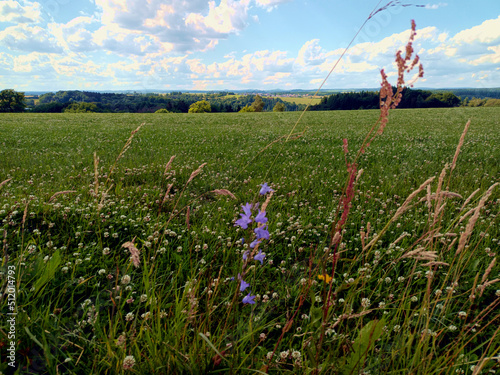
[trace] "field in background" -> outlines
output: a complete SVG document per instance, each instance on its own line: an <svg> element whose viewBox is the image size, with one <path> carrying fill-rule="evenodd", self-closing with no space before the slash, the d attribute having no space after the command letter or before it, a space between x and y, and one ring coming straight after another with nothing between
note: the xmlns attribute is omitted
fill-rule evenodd
<svg viewBox="0 0 500 375"><path fill-rule="evenodd" d="M473 373L472 365L499 371L498 362L488 359L498 356L499 284L487 282L500 277L500 266L491 262L498 252L500 188L496 188L485 202L468 244L460 256L455 256L456 240L467 226L471 213L461 222L459 218L476 207L485 191L500 180L500 108L456 108L448 109L394 110L386 130L358 160L361 173L344 233L333 284L334 304L327 311L327 324L321 324L329 285L317 277L329 272L333 257L326 252L336 209L348 175L341 141L347 137L350 158L360 145L380 111L307 112L295 132L302 136L267 145L290 131L300 113L170 114L5 114L0 117L0 182L11 179L0 187L0 228L3 241L2 266L15 265L18 285L17 312L18 363L44 373L121 373L126 356L133 356L137 373L204 373L221 370L238 374L246 368L257 370L270 363L269 373L349 373L360 366L372 373ZM237 279L252 232L233 226L245 202L264 202L257 192L265 181L275 190L267 210L270 239L260 246L266 255L262 265L254 260L246 276L257 304L242 304ZM439 221L443 225L433 230L434 210L425 204L433 198L424 191L369 252L362 245L376 237L404 203L407 196L433 175L432 193L445 163L451 162L467 119L473 120L447 188L449 169L442 189L460 194L447 197ZM433 229L430 240L440 264L424 266L425 261L407 256ZM141 254L140 268L133 267L123 243L133 240ZM116 159L133 130L145 123L114 168ZM0 341L5 342L9 328L5 319L0 322ZM236 199L215 192L227 188ZM7 312L7 298L0 302L1 313ZM0 370L7 371L4 350ZM207 163L196 177L192 173L203 163ZM381 339L370 343L372 335Z"/></svg>
<svg viewBox="0 0 500 375"><path fill-rule="evenodd" d="M312 105L319 104L321 100L321 98L315 97L314 98L310 97L293 97L277 96L284 101L299 104Z"/></svg>

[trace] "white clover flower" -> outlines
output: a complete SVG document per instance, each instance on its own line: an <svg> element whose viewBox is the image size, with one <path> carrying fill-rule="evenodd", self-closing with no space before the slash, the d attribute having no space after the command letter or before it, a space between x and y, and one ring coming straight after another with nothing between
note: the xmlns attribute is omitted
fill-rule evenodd
<svg viewBox="0 0 500 375"><path fill-rule="evenodd" d="M459 317L461 318L465 318L467 315L467 313L463 311L460 311L458 314Z"/></svg>
<svg viewBox="0 0 500 375"><path fill-rule="evenodd" d="M288 351L283 351L280 353L280 357L283 359L286 359L289 355L289 351L287 350Z"/></svg>
<svg viewBox="0 0 500 375"><path fill-rule="evenodd" d="M334 329L328 328L327 330L326 328L325 334L328 336L332 335L336 335L336 331Z"/></svg>
<svg viewBox="0 0 500 375"><path fill-rule="evenodd" d="M402 276L401 276L400 277L399 276L397 280L399 281L397 282L402 282L406 279Z"/></svg>
<svg viewBox="0 0 500 375"><path fill-rule="evenodd" d="M418 301L418 297L417 296L413 296L410 300L412 301L410 302L417 302Z"/></svg>
<svg viewBox="0 0 500 375"><path fill-rule="evenodd" d="M98 272L99 275L102 275L106 273L106 270L104 269L100 269Z"/></svg>
<svg viewBox="0 0 500 375"><path fill-rule="evenodd" d="M126 370L130 369L135 365L136 361L134 357L130 355L128 356L126 356L123 362L123 369Z"/></svg>
<svg viewBox="0 0 500 375"><path fill-rule="evenodd" d="M126 321L130 321L134 319L134 314L131 312L130 312L126 314L125 319Z"/></svg>
<svg viewBox="0 0 500 375"><path fill-rule="evenodd" d="M450 325L448 328L449 330L453 332L453 331L457 330L457 327L453 325Z"/></svg>
<svg viewBox="0 0 500 375"><path fill-rule="evenodd" d="M140 302L146 302L147 300L147 296L146 294L142 294L140 297Z"/></svg>
<svg viewBox="0 0 500 375"><path fill-rule="evenodd" d="M103 250L103 255L107 255L111 252L110 251L109 247L105 247Z"/></svg>
<svg viewBox="0 0 500 375"><path fill-rule="evenodd" d="M131 277L128 275L124 275L121 279L121 283L125 285L129 284L131 280Z"/></svg>
<svg viewBox="0 0 500 375"><path fill-rule="evenodd" d="M67 273L69 269L68 267L62 267L61 270L63 273Z"/></svg>
<svg viewBox="0 0 500 375"><path fill-rule="evenodd" d="M301 357L301 353L298 351L295 350L291 352L293 353L291 354L294 359L299 359Z"/></svg>
<svg viewBox="0 0 500 375"><path fill-rule="evenodd" d="M371 304L370 299L366 298L364 298L361 300L361 304L364 308L368 308Z"/></svg>

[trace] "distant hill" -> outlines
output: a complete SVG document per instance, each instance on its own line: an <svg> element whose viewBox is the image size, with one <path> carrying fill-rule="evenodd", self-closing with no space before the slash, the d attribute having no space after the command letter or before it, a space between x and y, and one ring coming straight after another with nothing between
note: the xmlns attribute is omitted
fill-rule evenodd
<svg viewBox="0 0 500 375"><path fill-rule="evenodd" d="M419 89L438 93L451 92L462 99L469 98L467 99L477 98L481 99L488 98L493 98L500 99L500 87L492 88L426 88L424 87ZM298 89L284 90L278 88L271 90L248 89L244 90L182 90L183 93L201 94L206 93L211 93L230 92L241 95L244 94L252 95L259 94L273 94L284 95L288 94L303 95L312 95L316 93L316 89ZM122 94L145 94L150 93L169 94L180 90L95 90L84 90L88 92ZM345 89L323 89L319 91L319 95L324 96L339 93L377 92L380 88L349 88ZM25 91L25 96L40 96L52 91ZM75 90L63 90L66 91L77 91Z"/></svg>

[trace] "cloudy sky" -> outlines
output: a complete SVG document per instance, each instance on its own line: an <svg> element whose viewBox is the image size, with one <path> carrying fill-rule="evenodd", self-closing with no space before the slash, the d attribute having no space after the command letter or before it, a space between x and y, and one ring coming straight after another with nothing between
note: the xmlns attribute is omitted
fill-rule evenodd
<svg viewBox="0 0 500 375"><path fill-rule="evenodd" d="M0 89L13 88L20 91L93 90L164 90L313 89L318 87L342 52L372 11L386 4L387 0L307 0L39 0L0 0ZM424 66L425 76L415 87L500 87L500 0L401 0L406 6L392 6L371 18L354 41L353 45L323 88L378 88L381 67L393 72L394 53L407 41L411 19L417 23L416 49Z"/></svg>

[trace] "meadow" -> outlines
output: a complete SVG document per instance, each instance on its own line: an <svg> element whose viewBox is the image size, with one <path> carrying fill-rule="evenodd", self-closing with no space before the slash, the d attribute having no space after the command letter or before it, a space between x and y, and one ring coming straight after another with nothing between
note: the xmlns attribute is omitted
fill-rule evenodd
<svg viewBox="0 0 500 375"><path fill-rule="evenodd" d="M498 258L500 183L500 108L465 108L393 110L386 129L356 160L358 172L353 179L348 167L381 111L307 112L287 138L301 113L162 114L3 114L0 118L0 214L2 313L0 324L1 368L2 373L64 374L192 374L202 373L339 374L475 374L500 372L500 268ZM8 355L14 331L15 367ZM17 312L14 326L7 319L7 312ZM470 118L470 127L461 142L464 126ZM345 219L337 234L338 223Z"/></svg>
<svg viewBox="0 0 500 375"><path fill-rule="evenodd" d="M315 97L314 98L308 97L292 97L280 96L278 97L284 101L298 104L313 105L318 104L321 102L321 98Z"/></svg>

